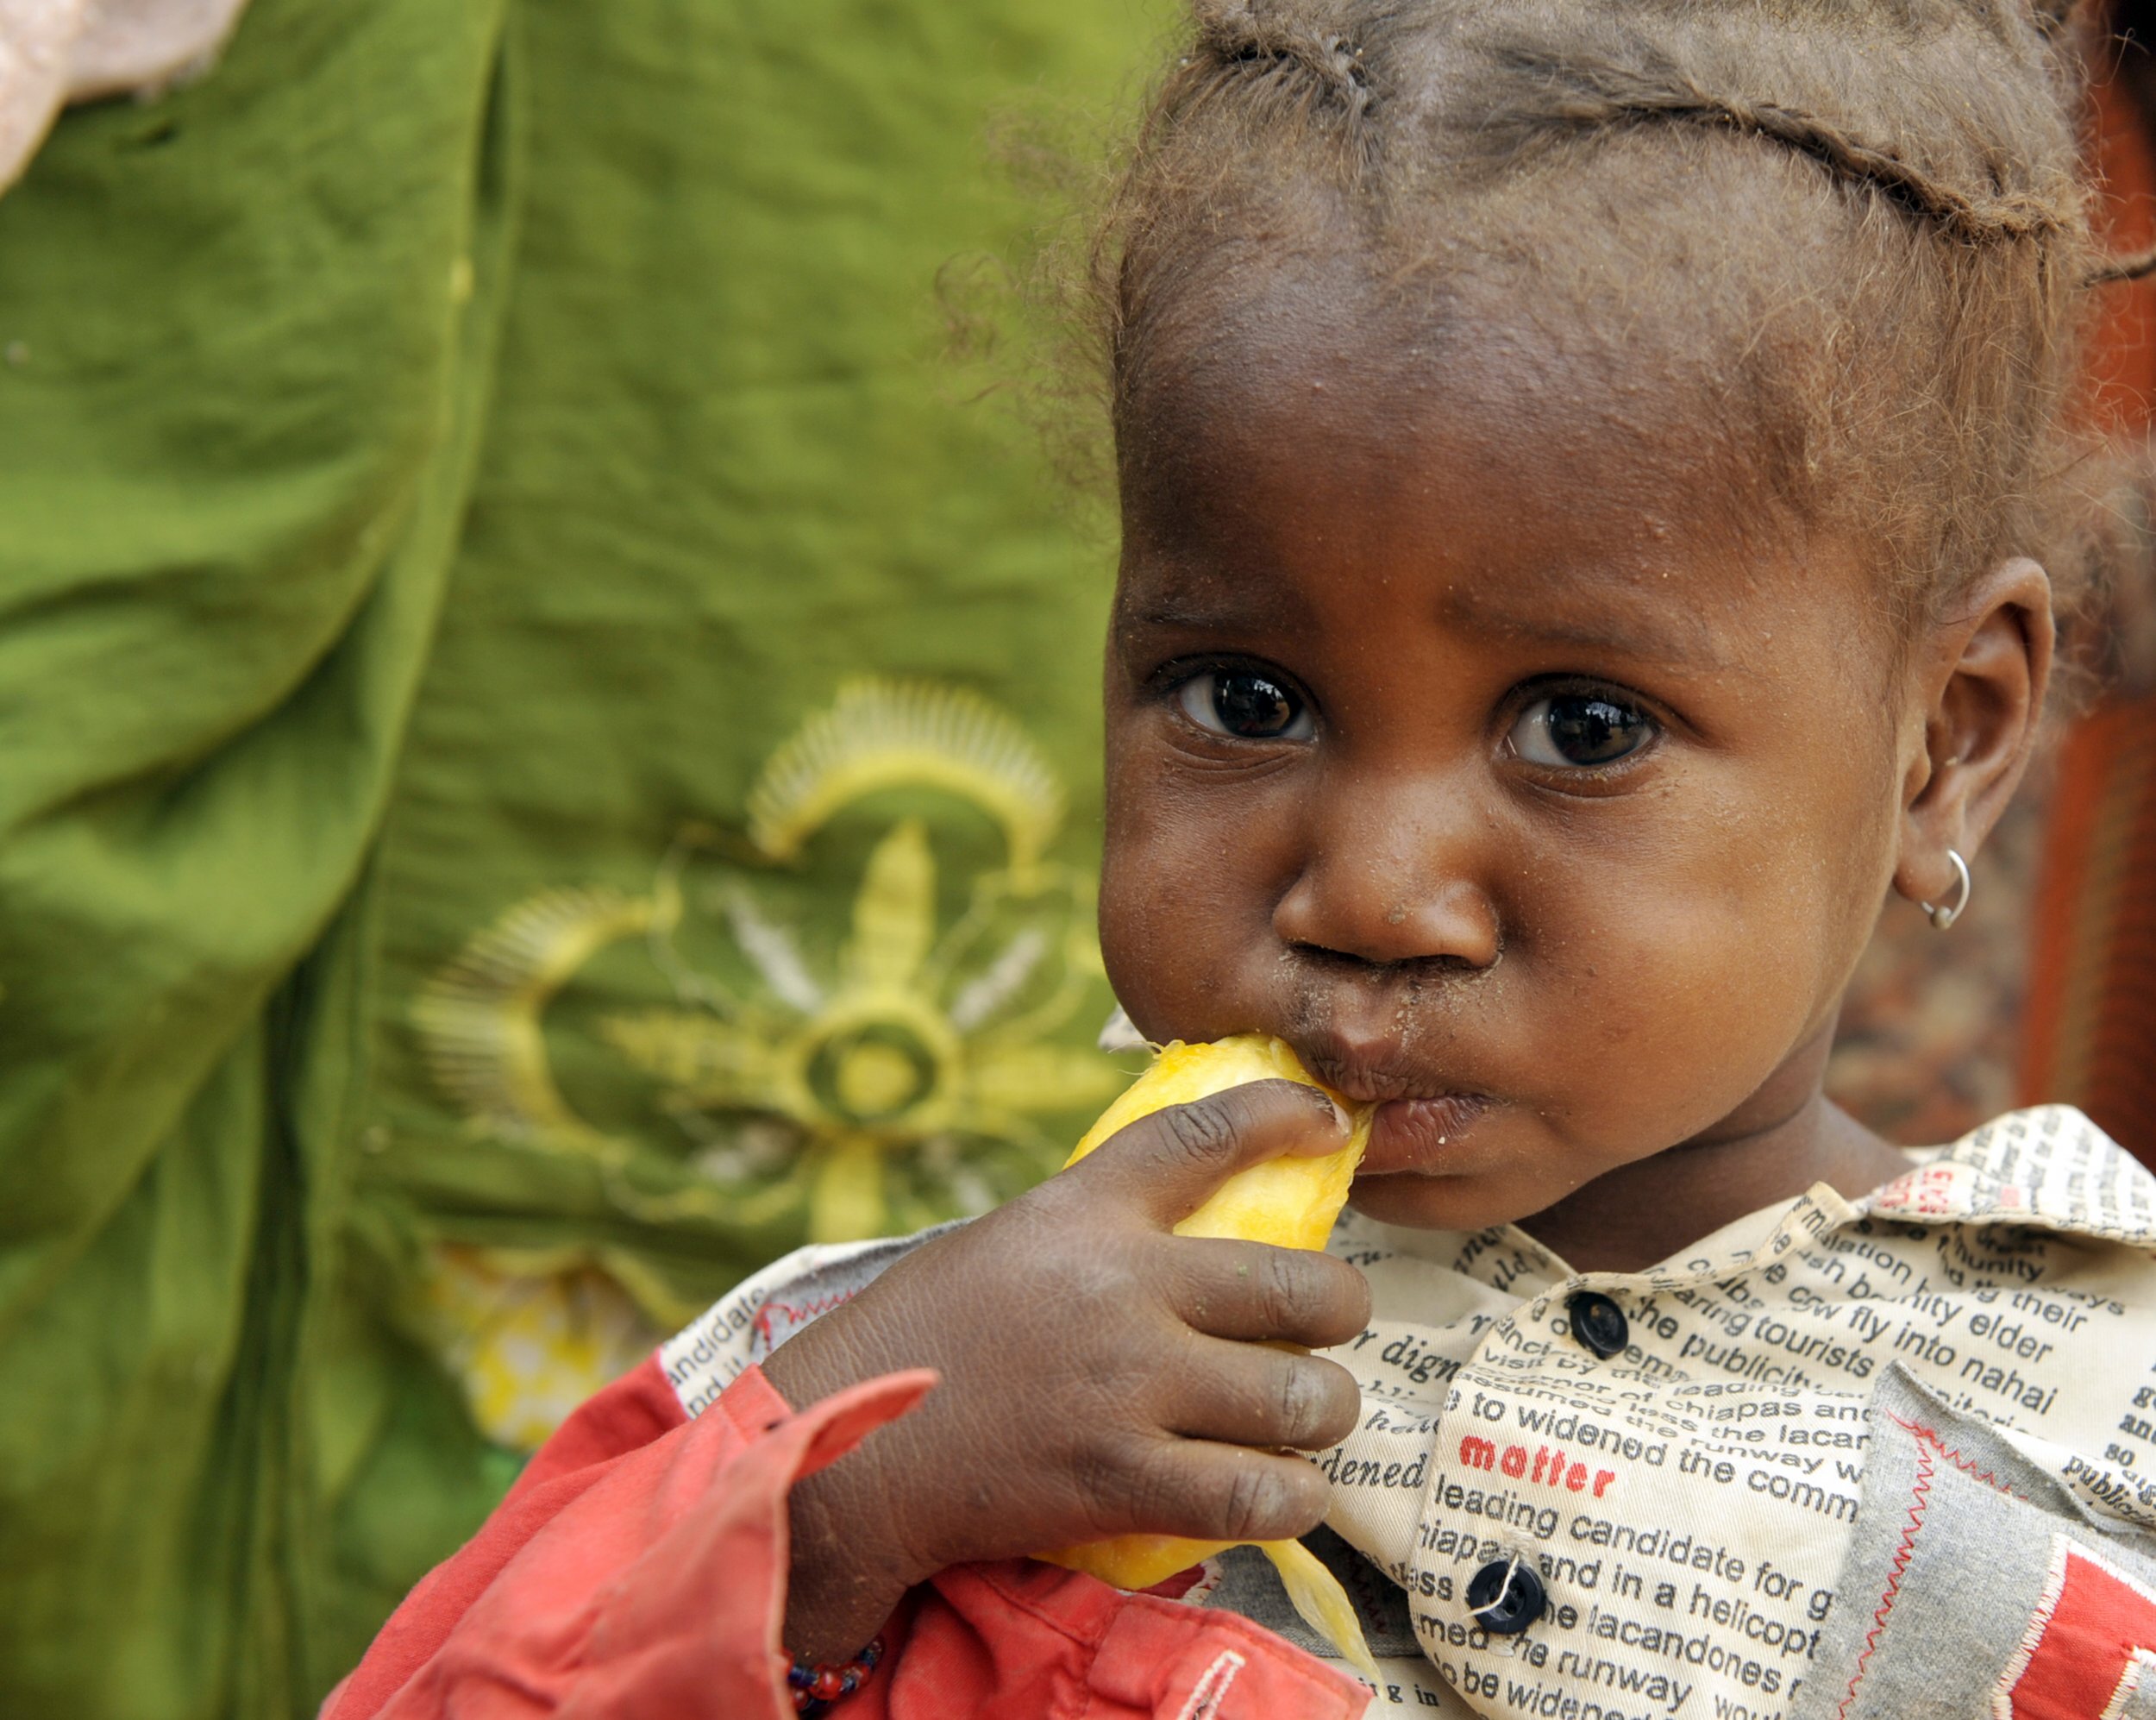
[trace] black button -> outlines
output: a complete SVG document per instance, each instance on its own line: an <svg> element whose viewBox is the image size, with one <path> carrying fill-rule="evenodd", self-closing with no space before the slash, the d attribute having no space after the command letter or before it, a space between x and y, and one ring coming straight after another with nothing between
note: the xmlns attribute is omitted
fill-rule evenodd
<svg viewBox="0 0 2156 1720"><path fill-rule="evenodd" d="M1495 1635L1514 1635L1524 1632L1542 1616L1546 1607L1546 1591L1539 1577L1526 1563L1509 1559L1492 1561L1477 1571L1468 1585L1466 1596L1471 1614L1483 1629Z"/></svg>
<svg viewBox="0 0 2156 1720"><path fill-rule="evenodd" d="M1597 1356L1605 1359L1621 1353L1630 1341L1627 1319L1618 1304L1609 1297L1596 1291L1584 1290L1575 1293L1566 1303L1572 1333L1582 1346Z"/></svg>

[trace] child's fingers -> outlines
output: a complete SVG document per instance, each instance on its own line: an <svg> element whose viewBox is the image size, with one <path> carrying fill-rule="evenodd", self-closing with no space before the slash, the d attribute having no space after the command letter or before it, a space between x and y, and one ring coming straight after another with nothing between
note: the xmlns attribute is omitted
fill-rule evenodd
<svg viewBox="0 0 2156 1720"><path fill-rule="evenodd" d="M1168 1251L1173 1264L1166 1296L1169 1308L1190 1327L1213 1336L1244 1340L1285 1340L1316 1349L1348 1341L1365 1328L1370 1309L1369 1283L1353 1265L1316 1252L1239 1240L1188 1238L1175 1240Z"/></svg>
<svg viewBox="0 0 2156 1720"><path fill-rule="evenodd" d="M1222 1183L1243 1169L1289 1152L1328 1152L1344 1146L1349 1131L1344 1116L1323 1091L1282 1078L1240 1085L1200 1100L1156 1111L1127 1126L1066 1173L1105 1193L1126 1201L1168 1227L1193 1213Z"/></svg>
<svg viewBox="0 0 2156 1720"><path fill-rule="evenodd" d="M1125 1491L1112 1533L1133 1532L1175 1535L1194 1540L1237 1542L1298 1538L1322 1521L1329 1504L1329 1486L1317 1468L1305 1459L1200 1440L1162 1440L1151 1447L1144 1460L1126 1472Z"/></svg>
<svg viewBox="0 0 2156 1720"><path fill-rule="evenodd" d="M1349 1372L1332 1360L1257 1344L1206 1340L1192 1366L1180 1372L1173 1400L1161 1413L1164 1427L1188 1437L1264 1449L1318 1450L1337 1443L1351 1433L1361 1416L1360 1389Z"/></svg>

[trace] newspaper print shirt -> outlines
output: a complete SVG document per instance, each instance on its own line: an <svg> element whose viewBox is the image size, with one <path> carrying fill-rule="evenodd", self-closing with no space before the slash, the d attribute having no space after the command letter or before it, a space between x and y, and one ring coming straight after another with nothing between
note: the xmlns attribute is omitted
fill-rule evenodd
<svg viewBox="0 0 2156 1720"><path fill-rule="evenodd" d="M1374 1306L1369 1329L1331 1353L1357 1377L1365 1409L1357 1433L1316 1459L1334 1485L1329 1529L1390 1581L1351 1580L1383 1675L1371 1711L1583 1720L1764 1720L1792 1715L1805 1681L1851 1675L1816 1660L1856 1531L1876 1391L1892 1363L1962 1416L1986 1425L2097 1523L2128 1536L2156 1529L2156 1181L2075 1110L2046 1107L2003 1116L1859 1202L1824 1187L1734 1223L1645 1273L1578 1273L1513 1226L1468 1234L1413 1231L1346 1215L1329 1246L1370 1278ZM670 1378L692 1413L799 1325L851 1294L919 1239L799 1253L743 1286L661 1352ZM1250 1612L1321 1653L1248 1562L1230 1554L1190 1598ZM1533 1617L1513 1635L1485 1628L1492 1586L1501 1613L1531 1595ZM1904 1597L1904 1617L1952 1596Z"/></svg>

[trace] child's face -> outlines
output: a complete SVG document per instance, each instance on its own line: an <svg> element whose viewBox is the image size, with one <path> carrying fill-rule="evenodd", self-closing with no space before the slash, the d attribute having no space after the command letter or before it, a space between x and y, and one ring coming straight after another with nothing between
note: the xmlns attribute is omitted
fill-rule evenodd
<svg viewBox="0 0 2156 1720"><path fill-rule="evenodd" d="M1901 787L1922 732L1861 544L1813 535L1747 486L1693 386L1559 355L1520 324L1417 342L1357 333L1319 290L1287 284L1247 308L1213 355L1152 363L1123 421L1124 556L1106 662L1108 838L1101 923L1111 979L1138 1027L1156 1040L1271 1031L1352 1098L1383 1102L1356 1203L1398 1223L1467 1227L1535 1214L1582 1184L1677 1145L1758 1132L1814 1102L1839 998L1893 876Z"/></svg>

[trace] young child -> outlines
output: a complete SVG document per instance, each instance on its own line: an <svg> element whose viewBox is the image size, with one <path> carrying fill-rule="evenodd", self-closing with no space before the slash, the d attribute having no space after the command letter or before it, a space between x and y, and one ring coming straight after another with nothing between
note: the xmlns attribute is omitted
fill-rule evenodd
<svg viewBox="0 0 2156 1720"><path fill-rule="evenodd" d="M1951 926L2028 755L2052 662L2054 591L2045 569L2089 252L2063 20L2019 0L1207 0L1138 137L1099 251L1125 541L1105 673L1109 806L1100 935L1128 1019L1150 1040L1273 1033L1376 1123L1329 1255L1172 1237L1169 1227L1238 1167L1342 1139L1322 1095L1273 1082L1156 1115L992 1216L902 1242L809 1251L763 1274L567 1423L476 1540L417 1589L325 1711L335 1720L436 1715L848 1716L1343 1717L1376 1707L1457 1716L2103 1715L2156 1711L2137 1683L2156 1645L2156 1183L2071 1111L2020 1113L1932 1154L1895 1151L1821 1095L1839 995L1890 895ZM1376 1693L1326 1658L1240 1555L1135 1597L1023 1554L1127 1531L1238 1541L1303 1535L1320 1523L1382 1663Z"/></svg>

